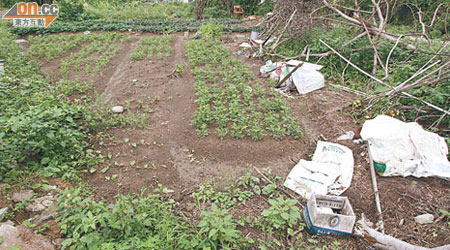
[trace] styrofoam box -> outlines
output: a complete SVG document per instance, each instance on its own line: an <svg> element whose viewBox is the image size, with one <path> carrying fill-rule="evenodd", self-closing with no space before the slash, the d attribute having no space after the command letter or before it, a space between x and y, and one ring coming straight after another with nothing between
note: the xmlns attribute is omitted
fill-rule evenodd
<svg viewBox="0 0 450 250"><path fill-rule="evenodd" d="M351 235L352 233L356 218L350 203L347 197L323 195L319 195L313 194L307 204L303 211L303 215L308 231L312 234L328 234L347 235Z"/></svg>

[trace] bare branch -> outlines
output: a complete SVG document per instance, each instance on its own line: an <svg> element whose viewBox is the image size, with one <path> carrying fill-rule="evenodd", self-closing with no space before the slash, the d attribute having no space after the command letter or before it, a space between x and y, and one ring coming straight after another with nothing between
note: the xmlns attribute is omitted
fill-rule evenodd
<svg viewBox="0 0 450 250"><path fill-rule="evenodd" d="M431 46L431 42L426 33L426 27L422 19L423 19L423 13L421 9L422 8L419 8L418 13L417 13L419 18L419 22L422 28L422 37L424 37L427 41L430 48Z"/></svg>
<svg viewBox="0 0 450 250"><path fill-rule="evenodd" d="M364 32L358 35L349 41L347 42L343 45L340 47L345 47L357 40L367 35L367 31L364 31Z"/></svg>
<svg viewBox="0 0 450 250"><path fill-rule="evenodd" d="M435 11L432 19L430 23L429 27L432 27L433 26L437 16L438 12L440 8L444 3L440 3L442 4L439 4Z"/></svg>
<svg viewBox="0 0 450 250"><path fill-rule="evenodd" d="M280 58L284 60L290 60L302 58L305 58L309 55L305 54L305 49L300 55L292 57L288 57L273 53L267 53L263 55L265 55ZM327 57L335 54L337 54L332 51L327 51L329 52L322 53L316 54L318 53L310 53L309 56L312 57ZM365 47L363 48L359 48L341 52L344 53L349 53L361 51L365 50L369 50L372 48L370 47Z"/></svg>
<svg viewBox="0 0 450 250"><path fill-rule="evenodd" d="M323 0L323 2L326 6L330 8L334 11L340 15L345 19L353 23L357 24L361 24L360 21L357 20L345 14L341 11L332 5L331 5L326 1L328 0Z"/></svg>
<svg viewBox="0 0 450 250"><path fill-rule="evenodd" d="M295 9L287 22L284 28L278 37L276 41L272 47L271 49L273 52L278 45L280 41L280 40L285 32L287 28L291 22L293 18L297 12L297 9Z"/></svg>
<svg viewBox="0 0 450 250"><path fill-rule="evenodd" d="M360 68L344 57L338 52L326 43L320 39L320 42L334 52L345 61L347 62L356 69L365 75L369 77L379 83L392 89L394 88L390 85L379 79L374 76L371 75ZM401 92L401 94L421 102L428 106L429 106L441 112L443 112L450 115L450 112L443 109L435 105L420 99L410 94L405 92Z"/></svg>
<svg viewBox="0 0 450 250"><path fill-rule="evenodd" d="M383 25L384 27L384 18L383 14L379 5L379 1L378 3L373 0L372 1L372 2L375 8L378 15L379 21L378 29L382 30L384 29Z"/></svg>
<svg viewBox="0 0 450 250"><path fill-rule="evenodd" d="M389 78L389 69L388 71L389 66L389 62L392 55L395 49L398 45L398 44L403 36L400 36L397 40L390 52L387 58L386 62L385 66L386 64L385 71L385 78L382 80L384 80L388 78Z"/></svg>

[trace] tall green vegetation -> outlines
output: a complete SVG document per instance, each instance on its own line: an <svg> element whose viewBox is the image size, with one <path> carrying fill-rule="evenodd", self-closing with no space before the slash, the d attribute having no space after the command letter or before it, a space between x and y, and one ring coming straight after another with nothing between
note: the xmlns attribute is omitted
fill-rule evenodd
<svg viewBox="0 0 450 250"><path fill-rule="evenodd" d="M160 19L193 19L193 3L174 2L158 3L152 3L145 1L116 1L94 0L87 2L91 5L85 9L87 16L98 18L113 20L122 20L145 19L149 20Z"/></svg>
<svg viewBox="0 0 450 250"><path fill-rule="evenodd" d="M0 77L0 130L0 181L13 177L18 173L24 170L44 170L46 175L72 178L75 170L84 165L88 164L93 157L88 157L86 138L87 134L85 129L80 124L79 120L88 120L85 114L85 109L81 106L69 104L58 92L51 88L41 72L38 62L29 55L24 54L14 42L15 36L10 34L5 26L5 21L0 28L0 57L6 61L6 74Z"/></svg>

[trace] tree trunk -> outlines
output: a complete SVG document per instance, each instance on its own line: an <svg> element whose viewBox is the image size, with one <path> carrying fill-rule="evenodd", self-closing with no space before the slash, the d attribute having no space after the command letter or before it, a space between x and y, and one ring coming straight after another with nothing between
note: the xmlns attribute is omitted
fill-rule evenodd
<svg viewBox="0 0 450 250"><path fill-rule="evenodd" d="M194 9L195 19L198 20L203 19L203 15L202 17L203 11L204 9L208 1L209 0L196 0Z"/></svg>

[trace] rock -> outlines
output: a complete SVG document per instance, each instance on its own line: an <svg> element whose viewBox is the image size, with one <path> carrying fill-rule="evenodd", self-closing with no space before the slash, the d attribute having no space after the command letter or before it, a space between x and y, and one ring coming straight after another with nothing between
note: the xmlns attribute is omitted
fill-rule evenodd
<svg viewBox="0 0 450 250"><path fill-rule="evenodd" d="M7 212L9 208L7 207L0 209L0 220L2 218L3 214Z"/></svg>
<svg viewBox="0 0 450 250"><path fill-rule="evenodd" d="M19 193L14 193L12 197L13 201L17 203L25 200L30 199L33 197L34 192L31 190L25 190Z"/></svg>
<svg viewBox="0 0 450 250"><path fill-rule="evenodd" d="M111 109L114 113L120 113L124 112L124 107L122 106L116 106Z"/></svg>
<svg viewBox="0 0 450 250"><path fill-rule="evenodd" d="M53 204L55 200L53 196L54 195L48 194L47 195L36 199L35 201L29 204L25 207L25 211L30 212L41 212L52 205Z"/></svg>
<svg viewBox="0 0 450 250"><path fill-rule="evenodd" d="M435 217L431 214L424 214L414 217L415 222L419 224L429 224L433 222L434 218Z"/></svg>
<svg viewBox="0 0 450 250"><path fill-rule="evenodd" d="M8 220L2 224L6 224L11 226L14 226L15 225L14 222L10 221L12 220Z"/></svg>
<svg viewBox="0 0 450 250"><path fill-rule="evenodd" d="M34 219L32 220L33 224L37 224L38 225L45 221L56 218L58 215L58 204L55 202L53 202L51 206L47 207L41 214L41 215Z"/></svg>
<svg viewBox="0 0 450 250"><path fill-rule="evenodd" d="M399 223L399 227L403 226L405 222L405 219L401 219Z"/></svg>
<svg viewBox="0 0 450 250"><path fill-rule="evenodd" d="M7 207L0 209L0 224L3 219L4 219L7 214L6 214L9 209L10 208Z"/></svg>
<svg viewBox="0 0 450 250"><path fill-rule="evenodd" d="M51 243L51 241L43 236L35 233L29 228L22 226L15 227L8 224L4 223L0 225L0 235L4 241L0 245L0 249L8 249L14 247L20 247L20 249L29 249L50 250L54 250L55 248Z"/></svg>
<svg viewBox="0 0 450 250"><path fill-rule="evenodd" d="M13 41L17 44L26 43L28 43L28 41L24 39L20 39Z"/></svg>
<svg viewBox="0 0 450 250"><path fill-rule="evenodd" d="M39 203L34 203L30 204L25 207L25 211L30 212L40 212L44 210L45 208L45 206Z"/></svg>
<svg viewBox="0 0 450 250"><path fill-rule="evenodd" d="M60 249L62 244L65 239L66 238L57 238L53 240L52 243L59 249Z"/></svg>

